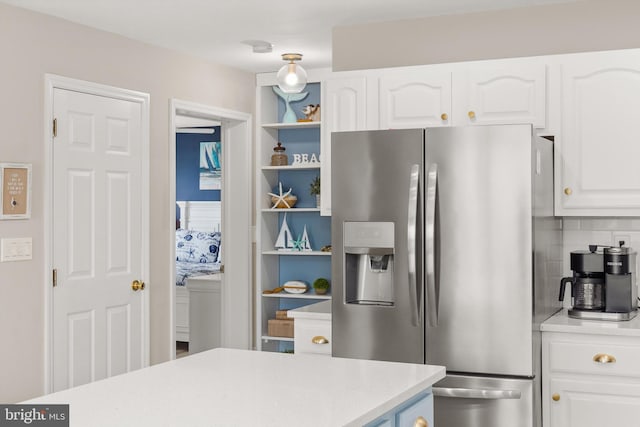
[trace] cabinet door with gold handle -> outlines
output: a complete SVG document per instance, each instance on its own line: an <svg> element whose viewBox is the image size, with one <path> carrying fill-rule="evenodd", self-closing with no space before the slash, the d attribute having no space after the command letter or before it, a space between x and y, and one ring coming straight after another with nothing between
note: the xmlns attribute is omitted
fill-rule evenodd
<svg viewBox="0 0 640 427"><path fill-rule="evenodd" d="M145 283L141 281L137 280L134 280L131 285L131 287L133 291L144 290L145 288Z"/></svg>
<svg viewBox="0 0 640 427"><path fill-rule="evenodd" d="M428 427L428 423L426 419L424 417L420 416L418 416L414 423L414 426L412 427Z"/></svg>

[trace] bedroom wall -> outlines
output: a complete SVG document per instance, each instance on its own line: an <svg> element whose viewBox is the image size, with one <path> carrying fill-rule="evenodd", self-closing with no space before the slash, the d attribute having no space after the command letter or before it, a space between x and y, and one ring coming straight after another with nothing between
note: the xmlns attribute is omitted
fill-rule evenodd
<svg viewBox="0 0 640 427"><path fill-rule="evenodd" d="M220 190L200 190L199 164L200 160L200 142L220 142L220 127L216 126L213 134L176 133L176 200L183 201L220 201Z"/></svg>
<svg viewBox="0 0 640 427"><path fill-rule="evenodd" d="M150 173L152 177L150 189L151 270L148 283L150 290L151 364L169 360L169 293L172 288L169 272L170 235L169 190L169 99L174 98L254 114L255 100L255 76L250 73L210 63L165 49L157 48L109 33L92 29L56 18L0 4L0 55L3 59L0 71L0 114L3 130L0 142L0 161L33 163L32 216L27 220L0 221L0 237L31 237L33 241L33 260L0 264L0 334L3 349L0 353L0 402L9 403L41 395L44 391L44 300L45 272L43 255L45 243L41 237L44 229L43 204L45 183L43 150L44 120L44 73L50 73L148 93L151 99L150 118Z"/></svg>
<svg viewBox="0 0 640 427"><path fill-rule="evenodd" d="M334 28L332 42L333 70L338 71L428 64L477 60L631 48L639 47L638 18L640 14L640 3L636 0L584 0L567 3L470 14L442 16L340 27Z"/></svg>

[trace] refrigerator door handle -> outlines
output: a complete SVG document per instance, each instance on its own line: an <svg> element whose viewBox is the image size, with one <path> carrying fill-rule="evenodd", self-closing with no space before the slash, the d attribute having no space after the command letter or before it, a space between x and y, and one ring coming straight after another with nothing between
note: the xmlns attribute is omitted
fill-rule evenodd
<svg viewBox="0 0 640 427"><path fill-rule="evenodd" d="M417 212L419 195L418 193L419 189L420 167L417 163L411 166L410 177L408 211L407 233L408 256L408 268L409 288L410 306L415 308L411 310L412 326L419 326L419 314L420 304L417 297L417 281L416 277L417 273L416 247L417 231Z"/></svg>
<svg viewBox="0 0 640 427"><path fill-rule="evenodd" d="M434 327L438 326L438 305L436 299L436 285L437 279L435 265L435 243L436 223L435 219L436 213L437 188L438 170L438 165L434 163L430 167L427 177L426 200L425 238L426 242L426 255L425 259L426 267L427 302L428 310L429 326Z"/></svg>
<svg viewBox="0 0 640 427"><path fill-rule="evenodd" d="M432 390L434 396L474 399L521 399L521 391L519 390L480 389L452 388L433 387Z"/></svg>

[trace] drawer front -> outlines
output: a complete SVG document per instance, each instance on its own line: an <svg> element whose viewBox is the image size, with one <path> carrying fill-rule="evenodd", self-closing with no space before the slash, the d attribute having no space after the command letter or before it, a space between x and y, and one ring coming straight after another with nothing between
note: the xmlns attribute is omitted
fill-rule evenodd
<svg viewBox="0 0 640 427"><path fill-rule="evenodd" d="M640 345L626 345L622 343L613 343L601 342L597 343L554 340L549 343L549 369L553 372L562 372L588 374L633 377L640 378Z"/></svg>
<svg viewBox="0 0 640 427"><path fill-rule="evenodd" d="M300 354L304 353L311 354L331 355L331 344L332 340L331 333L331 324L329 320L298 319L294 321L294 339L295 353ZM313 343L314 337L324 337L329 342L325 343Z"/></svg>
<svg viewBox="0 0 640 427"><path fill-rule="evenodd" d="M421 418L430 426L433 426L433 396L431 393L398 412L397 417L397 426L409 426L420 425L417 420Z"/></svg>

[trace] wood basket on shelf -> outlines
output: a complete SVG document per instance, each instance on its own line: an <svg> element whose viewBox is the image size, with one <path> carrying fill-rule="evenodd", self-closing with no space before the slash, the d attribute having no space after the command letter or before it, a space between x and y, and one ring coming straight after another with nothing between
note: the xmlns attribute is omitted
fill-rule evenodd
<svg viewBox="0 0 640 427"><path fill-rule="evenodd" d="M289 195L285 197L284 196L284 201L275 196L271 196L271 202L274 208L290 208L294 206L297 202L297 196L293 195ZM286 204L283 202L286 201Z"/></svg>

